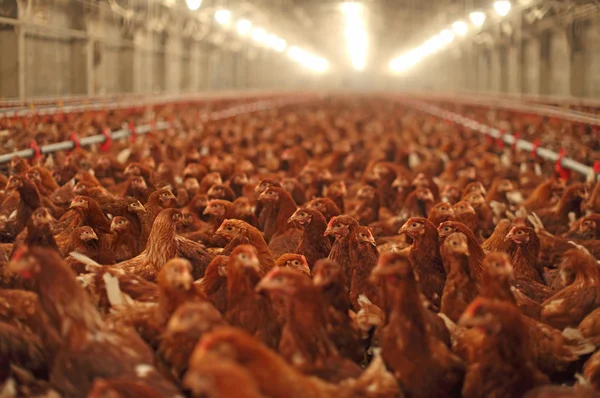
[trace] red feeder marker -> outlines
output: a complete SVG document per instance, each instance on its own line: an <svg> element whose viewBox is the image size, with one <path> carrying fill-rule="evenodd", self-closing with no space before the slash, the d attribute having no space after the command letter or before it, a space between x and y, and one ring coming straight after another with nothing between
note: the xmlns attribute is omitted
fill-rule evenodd
<svg viewBox="0 0 600 398"><path fill-rule="evenodd" d="M565 180L569 179L571 175L571 171L567 169L563 168L562 161L565 155L566 151L564 148L561 148L556 162L555 165L555 170L561 179Z"/></svg>
<svg viewBox="0 0 600 398"><path fill-rule="evenodd" d="M70 140L72 141L74 145L73 149L77 149L81 147L80 143L79 138L76 132L72 132L70 135Z"/></svg>
<svg viewBox="0 0 600 398"><path fill-rule="evenodd" d="M40 158L41 158L42 154L41 148L38 146L36 141L34 140L33 139L30 143L30 148L34 151L33 158L36 160Z"/></svg>
<svg viewBox="0 0 600 398"><path fill-rule="evenodd" d="M593 166L593 170L595 174L600 174L600 161L595 161Z"/></svg>
<svg viewBox="0 0 600 398"><path fill-rule="evenodd" d="M135 126L134 123L129 123L130 141L130 142L134 143L137 139L137 131Z"/></svg>
<svg viewBox="0 0 600 398"><path fill-rule="evenodd" d="M104 135L105 139L104 143L100 144L100 149L102 152L106 152L110 150L112 143L112 136L110 131L108 128L104 128L103 130L102 128L101 134Z"/></svg>
<svg viewBox="0 0 600 398"><path fill-rule="evenodd" d="M521 135L520 132L516 132L513 136L514 136L514 140L512 145L512 149L516 151L517 147L517 143L520 138Z"/></svg>
<svg viewBox="0 0 600 398"><path fill-rule="evenodd" d="M537 150L540 146L540 141L539 139L535 139L533 144L532 153L531 151L531 156L535 158L536 156L537 158Z"/></svg>

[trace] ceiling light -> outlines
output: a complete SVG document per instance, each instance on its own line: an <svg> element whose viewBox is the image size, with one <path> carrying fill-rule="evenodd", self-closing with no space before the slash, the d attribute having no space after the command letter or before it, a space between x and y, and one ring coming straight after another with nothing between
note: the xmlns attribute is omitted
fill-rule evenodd
<svg viewBox="0 0 600 398"><path fill-rule="evenodd" d="M273 48L277 45L279 38L274 34L268 34L265 40L265 44L269 47Z"/></svg>
<svg viewBox="0 0 600 398"><path fill-rule="evenodd" d="M486 14L480 11L470 12L469 18L472 24L477 27L481 27L484 23L486 19Z"/></svg>
<svg viewBox="0 0 600 398"><path fill-rule="evenodd" d="M186 4L189 9L189 10L194 11L198 10L200 7L202 3L202 0L186 0Z"/></svg>
<svg viewBox="0 0 600 398"><path fill-rule="evenodd" d="M347 15L356 14L360 13L361 11L361 5L358 3L348 2L350 3L343 3L342 6L342 12Z"/></svg>
<svg viewBox="0 0 600 398"><path fill-rule="evenodd" d="M304 62L306 58L306 52L303 50L295 46L293 46L289 48L288 52L288 56L295 61L300 62Z"/></svg>
<svg viewBox="0 0 600 398"><path fill-rule="evenodd" d="M463 21L457 21L452 24L452 28L455 33L460 36L464 36L467 34L468 30L468 25Z"/></svg>
<svg viewBox="0 0 600 398"><path fill-rule="evenodd" d="M285 50L287 47L287 42L283 39L279 38L276 45L274 47L276 51L281 52L285 51Z"/></svg>
<svg viewBox="0 0 600 398"><path fill-rule="evenodd" d="M252 23L249 21L244 19L237 22L236 26L238 33L242 35L246 35L250 32L252 28Z"/></svg>
<svg viewBox="0 0 600 398"><path fill-rule="evenodd" d="M500 0L494 2L494 8L497 13L501 16L506 16L509 12L511 8L511 4L510 1L506 0Z"/></svg>
<svg viewBox="0 0 600 398"><path fill-rule="evenodd" d="M263 29L258 27L253 29L252 30L252 39L257 42L260 43L264 43L267 38L267 32Z"/></svg>
<svg viewBox="0 0 600 398"><path fill-rule="evenodd" d="M220 9L215 12L215 20L221 25L226 25L230 22L231 18L231 12L228 10L224 9Z"/></svg>
<svg viewBox="0 0 600 398"><path fill-rule="evenodd" d="M445 29L441 31L439 36L443 44L443 45L451 43L454 39L454 35L451 30L447 29Z"/></svg>

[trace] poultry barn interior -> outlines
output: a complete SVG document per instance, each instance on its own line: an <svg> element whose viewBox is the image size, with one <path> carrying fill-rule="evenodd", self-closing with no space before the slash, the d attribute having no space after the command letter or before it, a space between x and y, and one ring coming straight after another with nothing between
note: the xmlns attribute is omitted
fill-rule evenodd
<svg viewBox="0 0 600 398"><path fill-rule="evenodd" d="M600 398L600 60L600 2L593 0L0 0L0 397L117 398Z"/></svg>

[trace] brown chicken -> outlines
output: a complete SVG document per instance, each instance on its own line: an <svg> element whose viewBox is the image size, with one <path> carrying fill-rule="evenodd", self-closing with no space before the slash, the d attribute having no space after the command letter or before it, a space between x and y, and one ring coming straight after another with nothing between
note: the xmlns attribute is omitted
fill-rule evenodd
<svg viewBox="0 0 600 398"><path fill-rule="evenodd" d="M528 343L526 328L518 310L509 304L480 298L473 302L461 317L459 323L464 326L474 328L483 337L475 342L485 354L480 356L468 364L462 391L462 397L468 398L483 397L512 397L522 396L528 391L537 386L550 383L548 379L535 365Z"/></svg>
<svg viewBox="0 0 600 398"><path fill-rule="evenodd" d="M190 357L196 344L203 335L219 327L226 325L219 312L210 304L203 302L192 302L194 301L181 304L169 319L165 328L160 337L160 342L157 351L157 357L162 362L162 366L168 369L168 373L176 379L181 379L187 370Z"/></svg>
<svg viewBox="0 0 600 398"><path fill-rule="evenodd" d="M327 228L327 223L324 216L317 210L306 208L300 208L290 217L289 222L294 224L297 228L303 230L302 236L295 251L297 253L305 256L308 263L309 269L313 268L317 260L328 257L331 247L329 240L324 235Z"/></svg>
<svg viewBox="0 0 600 398"><path fill-rule="evenodd" d="M439 308L446 275L444 269L439 247L438 236L438 232L435 226L425 218L410 218L398 232L407 234L413 241L410 252L410 256L416 277L423 293L433 304Z"/></svg>
<svg viewBox="0 0 600 398"><path fill-rule="evenodd" d="M281 330L278 320L268 299L256 293L254 289L266 272L261 264L255 248L249 245L240 245L233 250L227 264L227 277L228 303L225 318L229 324L243 329L255 336L269 346L274 348L278 347Z"/></svg>
<svg viewBox="0 0 600 398"><path fill-rule="evenodd" d="M259 292L264 291L283 295L286 307L285 316L286 322L283 328L278 350L286 360L304 373L315 375L331 382L339 382L345 379L358 377L362 371L357 365L339 355L336 347L327 332L327 325L326 308L322 305L317 288L299 272L278 267L270 271L259 283L256 288Z"/></svg>
<svg viewBox="0 0 600 398"><path fill-rule="evenodd" d="M600 270L596 261L584 248L575 248L566 252L560 267L562 272L567 278L570 273L573 282L566 287L552 296L542 303L541 320L560 330L569 327L576 327L591 311L600 306Z"/></svg>
<svg viewBox="0 0 600 398"><path fill-rule="evenodd" d="M471 254L469 250L468 239L465 235L459 232L455 232L447 236L441 248L441 252L445 267L448 271L447 277L442 296L440 311L453 321L456 322L469 304L477 297L478 293L477 282L473 279L469 262Z"/></svg>
<svg viewBox="0 0 600 398"><path fill-rule="evenodd" d="M467 239L469 251L468 261L470 273L475 281L478 281L481 275L482 263L485 257L485 253L482 247L473 233L467 226L459 222L448 221L441 224L438 228L438 232L440 237L440 241L443 242L449 234L456 233L462 233Z"/></svg>
<svg viewBox="0 0 600 398"><path fill-rule="evenodd" d="M460 396L460 390L464 373L464 364L447 347L444 343L432 336L427 328L423 313L425 310L420 303L419 284L415 280L417 273L412 269L410 257L402 254L390 253L381 257L377 267L374 272L378 275L393 280L396 287L396 299L393 304L388 323L381 331L381 345L383 358L386 363L393 371L402 389L410 397L426 397L439 396L456 397Z"/></svg>
<svg viewBox="0 0 600 398"><path fill-rule="evenodd" d="M350 283L352 276L352 260L350 257L350 236L359 225L357 221L350 216L344 215L332 217L324 233L324 236L331 236L335 237L335 242L332 247L328 257L328 259L337 263L341 266L346 277L346 282Z"/></svg>

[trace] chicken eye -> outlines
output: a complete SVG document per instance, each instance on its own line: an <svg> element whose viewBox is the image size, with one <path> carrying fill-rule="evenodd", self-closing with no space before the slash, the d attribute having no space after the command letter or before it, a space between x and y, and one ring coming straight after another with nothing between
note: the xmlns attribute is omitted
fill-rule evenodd
<svg viewBox="0 0 600 398"><path fill-rule="evenodd" d="M415 228L419 225L417 223L413 223L412 225L411 223L411 227Z"/></svg>
<svg viewBox="0 0 600 398"><path fill-rule="evenodd" d="M225 228L229 231L232 231L234 229L230 226L229 226Z"/></svg>
<svg viewBox="0 0 600 398"><path fill-rule="evenodd" d="M295 260L291 263L294 265L299 266L300 264L298 260Z"/></svg>
<svg viewBox="0 0 600 398"><path fill-rule="evenodd" d="M240 259L243 260L247 260L248 256L244 253L241 253L239 256Z"/></svg>

